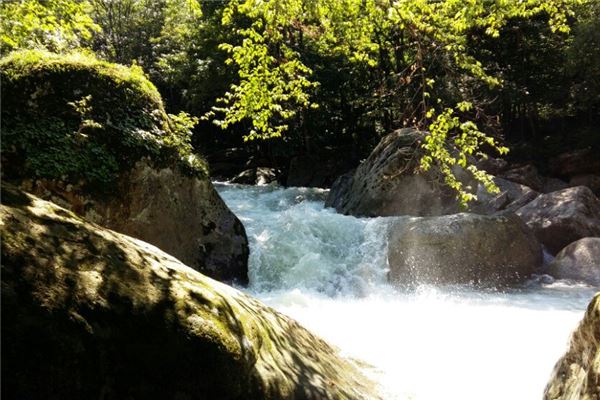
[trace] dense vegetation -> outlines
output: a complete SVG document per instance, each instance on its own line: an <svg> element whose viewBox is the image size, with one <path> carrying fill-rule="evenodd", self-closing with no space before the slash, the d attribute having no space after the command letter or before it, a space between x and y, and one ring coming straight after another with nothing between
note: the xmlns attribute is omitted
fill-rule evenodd
<svg viewBox="0 0 600 400"><path fill-rule="evenodd" d="M299 154L320 154L335 147L336 158L362 159L384 133L403 126L415 126L426 132L422 168L437 167L466 202L473 197L453 176L453 165L467 167L477 178L490 186L489 177L469 163L470 155L507 153L506 145L517 148L514 157L525 156L529 147L535 146L543 156L572 145L597 144L597 133L592 132L600 113L600 4L593 0L465 1L397 0L233 0L229 1L165 0L20 0L1 3L2 51L6 54L15 50L34 47L62 53L85 47L107 61L140 66L160 91L171 112L185 111L203 120L195 129L194 146L201 152L242 145L275 165Z"/></svg>
<svg viewBox="0 0 600 400"><path fill-rule="evenodd" d="M4 175L11 178L30 177L54 179L83 184L90 189L100 192L112 190L120 174L132 167L134 163L144 157L165 165L177 165L187 173L206 174L205 162L193 155L191 144L191 130L196 120L185 113L166 115L160 95L152 83L148 81L139 67L127 67L98 60L91 54L75 53L64 56L37 50L25 50L12 53L0 61L2 84L2 151Z"/></svg>

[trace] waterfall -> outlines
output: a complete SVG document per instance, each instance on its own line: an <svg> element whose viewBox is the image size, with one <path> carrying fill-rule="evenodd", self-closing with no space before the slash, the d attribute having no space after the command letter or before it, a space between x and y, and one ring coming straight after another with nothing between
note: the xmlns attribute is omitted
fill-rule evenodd
<svg viewBox="0 0 600 400"><path fill-rule="evenodd" d="M396 289L387 284L387 250L386 231L390 218L357 218L341 215L322 207L327 191L316 189L216 185L223 199L245 225L251 248L249 263L250 286L245 290L269 305L290 316L340 349L345 356L361 360L368 375L378 382L386 399L447 400L528 400L540 398L554 364L565 350L571 331L575 328L595 290L587 286L558 281L551 283L543 279L502 291L460 286L444 287L422 286L409 291Z"/></svg>

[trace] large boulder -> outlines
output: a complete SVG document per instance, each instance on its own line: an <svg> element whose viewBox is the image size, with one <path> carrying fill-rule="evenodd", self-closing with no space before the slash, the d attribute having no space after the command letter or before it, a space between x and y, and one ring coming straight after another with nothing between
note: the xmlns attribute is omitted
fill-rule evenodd
<svg viewBox="0 0 600 400"><path fill-rule="evenodd" d="M556 254L567 245L581 238L588 237L600 236L600 201L588 187L579 186L541 195L526 205L515 211L536 234L538 238L552 254Z"/></svg>
<svg viewBox="0 0 600 400"><path fill-rule="evenodd" d="M439 217L399 218L394 220L389 224L388 245L389 278L392 283L403 286L412 286L422 284L475 284L487 286L503 285L523 280L538 270L542 262L542 249L534 235L516 215L512 214L493 216L461 213Z"/></svg>
<svg viewBox="0 0 600 400"><path fill-rule="evenodd" d="M337 351L290 319L232 288L206 277L153 246L86 221L70 211L10 187L3 187L0 215L2 262L2 398L30 399L196 399L377 399L370 385L354 364L341 358Z"/></svg>
<svg viewBox="0 0 600 400"><path fill-rule="evenodd" d="M568 350L556 365L544 393L544 400L595 400L600 399L600 294L599 292L590 303L583 319L571 338Z"/></svg>
<svg viewBox="0 0 600 400"><path fill-rule="evenodd" d="M190 142L190 119L183 116L170 116L166 114L160 95L139 69L102 62L86 55L60 56L38 51L27 51L13 54L0 61L2 85L2 166L3 178L109 228L120 231L156 245L189 265L217 279L246 283L248 248L244 227L223 202L211 184L204 161L192 152Z"/></svg>
<svg viewBox="0 0 600 400"><path fill-rule="evenodd" d="M560 251L549 266L548 273L558 279L567 279L585 282L593 285L600 286L600 237L591 237L578 240L570 244Z"/></svg>
<svg viewBox="0 0 600 400"><path fill-rule="evenodd" d="M421 134L413 129L408 128L398 130L384 137L364 162L358 167L350 180L344 177L345 182L334 184L329 194L327 205L334 205L338 212L357 216L384 216L405 215L422 216L450 214L459 210L454 193L439 183L441 178L432 170L423 173L419 168Z"/></svg>
<svg viewBox="0 0 600 400"><path fill-rule="evenodd" d="M493 286L511 283L526 279L540 267L542 262L542 253L541 246L527 226L514 214L487 216L465 213L444 216L412 218L408 217L398 218L390 222L388 237L388 248L389 278L392 283L404 286L412 286L420 284L479 284Z"/></svg>

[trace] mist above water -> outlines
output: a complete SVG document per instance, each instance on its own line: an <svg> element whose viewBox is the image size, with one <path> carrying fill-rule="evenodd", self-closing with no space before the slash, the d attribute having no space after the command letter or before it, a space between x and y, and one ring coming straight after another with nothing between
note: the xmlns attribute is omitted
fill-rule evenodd
<svg viewBox="0 0 600 400"><path fill-rule="evenodd" d="M340 349L345 356L358 359L370 365L364 371L379 383L386 399L449 400L540 399L554 364L564 352L571 332L575 328L594 292L593 288L561 281L550 284L533 282L501 292L457 286L441 287L424 286L411 291L400 291L389 286L386 281L387 263L386 218L362 219L341 215L322 207L326 191L317 189L260 187L217 185L220 195L245 225L251 248L249 263L250 286L246 290L269 305L290 316Z"/></svg>

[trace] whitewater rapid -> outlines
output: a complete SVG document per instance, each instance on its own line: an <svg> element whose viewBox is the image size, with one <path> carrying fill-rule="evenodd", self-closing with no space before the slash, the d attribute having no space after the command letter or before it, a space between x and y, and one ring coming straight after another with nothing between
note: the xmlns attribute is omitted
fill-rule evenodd
<svg viewBox="0 0 600 400"><path fill-rule="evenodd" d="M580 320L588 303L597 289L567 282L542 283L533 281L525 285L500 292L463 287L422 287L409 291L400 291L387 285L386 229L389 218L357 218L340 215L322 206L327 191L317 189L261 187L217 184L217 188L226 203L245 225L250 244L249 272L250 284L246 291L278 310L290 316L340 349L343 355L364 362L365 373L378 382L385 399L443 400L529 400L540 399L554 364L564 352L571 332Z"/></svg>

